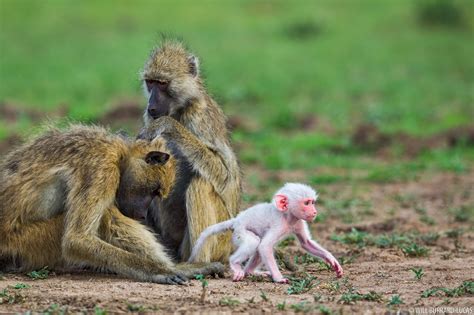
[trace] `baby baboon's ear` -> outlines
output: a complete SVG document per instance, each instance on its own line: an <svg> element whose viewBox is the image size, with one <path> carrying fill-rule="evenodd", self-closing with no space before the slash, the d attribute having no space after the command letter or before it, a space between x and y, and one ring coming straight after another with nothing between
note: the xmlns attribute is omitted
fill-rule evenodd
<svg viewBox="0 0 474 315"><path fill-rule="evenodd" d="M193 55L189 55L188 59L190 74L195 77L198 76L199 72L199 61L197 57Z"/></svg>
<svg viewBox="0 0 474 315"><path fill-rule="evenodd" d="M161 165L165 164L168 160L170 156L168 153L166 153L158 151L152 151L148 153L145 158L145 162L151 165Z"/></svg>
<svg viewBox="0 0 474 315"><path fill-rule="evenodd" d="M285 212L288 210L288 198L286 195L282 194L279 194L274 196L274 203L278 210Z"/></svg>

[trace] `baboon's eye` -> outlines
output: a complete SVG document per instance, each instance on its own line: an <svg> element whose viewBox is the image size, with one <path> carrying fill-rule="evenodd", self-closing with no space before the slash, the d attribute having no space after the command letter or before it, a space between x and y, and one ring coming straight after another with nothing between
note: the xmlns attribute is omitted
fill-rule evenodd
<svg viewBox="0 0 474 315"><path fill-rule="evenodd" d="M153 83L153 80L145 80L145 81L148 91L151 91Z"/></svg>
<svg viewBox="0 0 474 315"><path fill-rule="evenodd" d="M310 201L311 200L308 200L304 202L304 205L307 205L305 206L309 205Z"/></svg>
<svg viewBox="0 0 474 315"><path fill-rule="evenodd" d="M159 89L162 90L166 90L169 84L169 82L165 80L159 80L157 81Z"/></svg>

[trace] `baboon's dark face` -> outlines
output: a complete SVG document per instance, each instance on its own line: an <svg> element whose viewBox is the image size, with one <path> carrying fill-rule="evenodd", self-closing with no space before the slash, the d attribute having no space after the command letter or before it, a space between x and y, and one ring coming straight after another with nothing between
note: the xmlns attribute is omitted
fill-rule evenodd
<svg viewBox="0 0 474 315"><path fill-rule="evenodd" d="M178 43L164 43L161 47L153 51L150 57L147 61L141 75L144 85L145 93L148 99L148 103L145 115L145 123L166 115L174 116L179 114L179 112L194 100L202 97L201 86L201 82L198 75L199 72L198 59L194 56L190 54Z"/></svg>
<svg viewBox="0 0 474 315"><path fill-rule="evenodd" d="M169 81L165 80L145 80L146 88L149 94L148 104L147 109L147 114L151 119L156 119L160 117L165 116L170 114L170 109L173 103L173 99L170 94L169 85Z"/></svg>

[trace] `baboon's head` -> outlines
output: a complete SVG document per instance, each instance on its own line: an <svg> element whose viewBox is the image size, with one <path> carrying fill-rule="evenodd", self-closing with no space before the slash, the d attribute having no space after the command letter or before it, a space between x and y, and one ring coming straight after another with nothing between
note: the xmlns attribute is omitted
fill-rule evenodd
<svg viewBox="0 0 474 315"><path fill-rule="evenodd" d="M145 93L148 99L148 103L147 108L144 114L145 124L162 116L178 114L181 110L188 106L194 101L202 97L202 84L199 75L199 64L198 59L187 51L180 42L174 41L164 41L161 46L153 50L141 73Z"/></svg>
<svg viewBox="0 0 474 315"><path fill-rule="evenodd" d="M117 204L122 213L131 218L145 221L148 209L151 203L154 198L166 198L174 185L176 172L176 161L166 148L165 141L161 138L156 138L150 141L142 140L136 140L131 149L131 155L123 169L117 194Z"/></svg>

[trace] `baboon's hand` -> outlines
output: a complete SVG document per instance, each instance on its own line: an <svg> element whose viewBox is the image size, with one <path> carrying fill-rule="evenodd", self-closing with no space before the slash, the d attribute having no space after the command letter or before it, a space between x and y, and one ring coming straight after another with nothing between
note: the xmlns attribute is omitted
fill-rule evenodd
<svg viewBox="0 0 474 315"><path fill-rule="evenodd" d="M157 275L153 276L152 281L152 282L160 284L181 285L185 284L188 282L188 278L184 275L181 273L176 273L178 274L164 275Z"/></svg>
<svg viewBox="0 0 474 315"><path fill-rule="evenodd" d="M189 278L193 278L197 275L201 274L205 276L208 275L214 276L216 275L220 277L224 277L225 268L223 264L218 262L213 262L211 263L181 263L176 266L179 271Z"/></svg>
<svg viewBox="0 0 474 315"><path fill-rule="evenodd" d="M154 120L151 127L149 128L153 130L153 137L162 136L162 137L166 137L170 135L172 130L176 129L176 125L179 124L176 120L168 116L164 116Z"/></svg>
<svg viewBox="0 0 474 315"><path fill-rule="evenodd" d="M208 274L214 276L218 275L216 276L223 278L224 276L225 267L222 263L218 262L212 262L206 267L207 273Z"/></svg>

